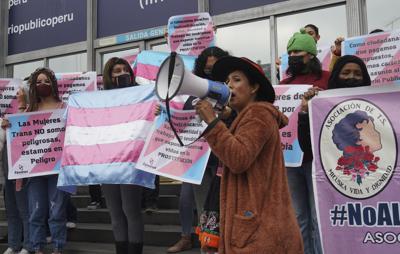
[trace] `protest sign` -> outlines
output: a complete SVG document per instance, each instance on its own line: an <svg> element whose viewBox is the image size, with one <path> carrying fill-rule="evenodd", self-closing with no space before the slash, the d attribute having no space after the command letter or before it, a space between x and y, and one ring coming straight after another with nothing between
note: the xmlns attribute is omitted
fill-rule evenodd
<svg viewBox="0 0 400 254"><path fill-rule="evenodd" d="M400 141L400 132L399 109L400 87L390 86L337 89L320 92L318 96L311 100L310 109L310 121L314 161L313 170L314 192L324 254L349 253L358 253L371 254L380 253L391 254L398 253L400 241L400 204L398 194L400 186L398 141Z"/></svg>
<svg viewBox="0 0 400 254"><path fill-rule="evenodd" d="M173 16L168 19L168 44L170 47L171 51L186 55L197 56L205 49L215 44L215 36L213 24L212 20L209 13L196 13L192 14Z"/></svg>
<svg viewBox="0 0 400 254"><path fill-rule="evenodd" d="M342 43L342 55L355 55L361 58L366 65L373 85L398 84L400 83L400 30L380 33L348 38Z"/></svg>
<svg viewBox="0 0 400 254"><path fill-rule="evenodd" d="M303 158L303 153L300 147L297 132L298 114L300 110L301 101L305 92L312 86L310 85L279 85L274 87L276 98L274 104L277 108L289 118L289 122L287 126L281 129L280 128L281 144L284 155L285 162L285 166L290 167L296 167L301 166Z"/></svg>
<svg viewBox="0 0 400 254"><path fill-rule="evenodd" d="M154 119L154 108L157 101L154 91L154 86L146 85L117 89L98 91L87 93L77 93L70 96L68 103L66 118L67 118L66 130L61 169L58 180L58 186L67 186L97 184L134 184L154 189L154 175L135 169L137 160L142 150Z"/></svg>
<svg viewBox="0 0 400 254"><path fill-rule="evenodd" d="M154 123L151 131L146 140L144 148L138 160L137 168L148 172L181 181L196 184L201 184L203 176L208 160L210 153L210 149L204 137L194 142L201 134L207 126L204 122L200 121L194 110L172 110L171 115L173 125L176 129L179 136L184 144L189 144L186 146L180 146L169 124L167 113L163 110L161 114Z"/></svg>
<svg viewBox="0 0 400 254"><path fill-rule="evenodd" d="M34 112L8 115L7 117L11 126L6 132L7 138L8 164L9 170L8 179L17 179L36 176L56 174L59 172L61 157L63 148L65 129L65 123L62 117L66 110L60 109L59 110Z"/></svg>
<svg viewBox="0 0 400 254"><path fill-rule="evenodd" d="M10 114L17 113L18 111L18 103L16 97L17 91L21 88L23 87L23 81L19 79L0 79L0 114L2 118L5 114Z"/></svg>
<svg viewBox="0 0 400 254"><path fill-rule="evenodd" d="M318 47L317 51L318 51L317 57L321 63L322 67L322 70L329 71L329 69L331 61L331 53L330 46L320 46L322 47ZM289 55L285 52L281 57L281 63L279 66L279 71L280 79L281 81L289 77L286 73L286 72L288 68L288 63Z"/></svg>
<svg viewBox="0 0 400 254"><path fill-rule="evenodd" d="M59 93L60 97L64 102L68 102L68 97L73 93L85 91L93 91L97 90L97 81L96 72L77 72L73 73L57 73L56 75Z"/></svg>

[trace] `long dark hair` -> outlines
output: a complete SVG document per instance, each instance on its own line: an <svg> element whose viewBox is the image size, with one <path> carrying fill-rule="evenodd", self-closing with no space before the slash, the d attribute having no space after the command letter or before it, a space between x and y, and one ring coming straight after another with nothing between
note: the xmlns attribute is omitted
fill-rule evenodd
<svg viewBox="0 0 400 254"><path fill-rule="evenodd" d="M36 69L30 76L28 80L29 88L29 105L27 111L28 112L38 111L38 105L40 102L40 98L37 94L37 87L36 85L38 76L41 74L45 74L50 81L52 89L52 95L55 100L59 102L61 101L60 97L59 96L58 86L56 77L54 73L51 69L43 67Z"/></svg>
<svg viewBox="0 0 400 254"><path fill-rule="evenodd" d="M135 80L135 76L132 69L130 65L125 59L116 57L113 57L108 60L105 65L103 72L103 85L105 90L107 90L115 88L115 86L112 80L112 71L115 65L119 64L124 65L127 69L131 77L131 83L136 86Z"/></svg>
<svg viewBox="0 0 400 254"><path fill-rule="evenodd" d="M204 68L205 68L208 57L215 57L218 59L223 58L221 57L229 56L229 53L218 47L214 46L212 47L206 48L206 49L202 51L195 61L193 73L198 76L204 78L209 78L204 72Z"/></svg>
<svg viewBox="0 0 400 254"><path fill-rule="evenodd" d="M322 75L322 67L321 63L317 57L315 55L314 57L310 59L310 61L306 64L306 68L308 71L308 72L304 74L312 74L316 76L315 80L317 80L321 79ZM295 79L297 75L295 74L290 66L290 64L287 70L286 69L286 74L290 77L289 79L289 83Z"/></svg>

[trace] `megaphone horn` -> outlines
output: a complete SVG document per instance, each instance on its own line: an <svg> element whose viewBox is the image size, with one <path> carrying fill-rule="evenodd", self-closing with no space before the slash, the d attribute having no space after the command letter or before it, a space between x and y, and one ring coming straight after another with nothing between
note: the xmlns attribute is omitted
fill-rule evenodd
<svg viewBox="0 0 400 254"><path fill-rule="evenodd" d="M161 65L156 80L156 93L160 100L164 101L172 98L178 95L189 95L204 99L209 99L214 102L217 108L222 108L228 104L231 94L230 89L223 83L213 81L201 78L193 74L185 68L184 62L180 56L178 55L168 57ZM170 77L171 75L170 82L168 82ZM174 65L170 66L170 64ZM169 67L173 68L173 70Z"/></svg>

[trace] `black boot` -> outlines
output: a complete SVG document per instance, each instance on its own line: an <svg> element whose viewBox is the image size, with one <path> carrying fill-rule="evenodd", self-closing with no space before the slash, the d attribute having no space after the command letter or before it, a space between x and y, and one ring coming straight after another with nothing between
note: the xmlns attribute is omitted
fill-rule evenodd
<svg viewBox="0 0 400 254"><path fill-rule="evenodd" d="M142 254L143 248L143 242L139 243L129 243L128 252L126 253L131 254Z"/></svg>
<svg viewBox="0 0 400 254"><path fill-rule="evenodd" d="M115 242L116 252L116 254L127 254L128 252L128 242Z"/></svg>

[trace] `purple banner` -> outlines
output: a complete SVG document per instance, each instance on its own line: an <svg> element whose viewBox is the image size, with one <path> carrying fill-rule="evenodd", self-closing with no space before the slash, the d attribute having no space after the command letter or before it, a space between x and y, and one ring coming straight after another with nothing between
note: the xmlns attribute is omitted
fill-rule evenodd
<svg viewBox="0 0 400 254"><path fill-rule="evenodd" d="M262 6L279 2L288 1L286 0L251 0L241 1L219 0L214 0L209 2L210 10L210 14L213 15L217 15L229 12L242 10L245 9Z"/></svg>
<svg viewBox="0 0 400 254"><path fill-rule="evenodd" d="M320 92L318 96L311 101L310 114L314 161L313 175L316 204L322 242L325 254L340 253L361 253L366 254L381 253L389 254L399 253L400 235L400 208L399 195L400 185L398 141L400 140L400 125L398 101L400 97L400 88L393 86L340 89Z"/></svg>

